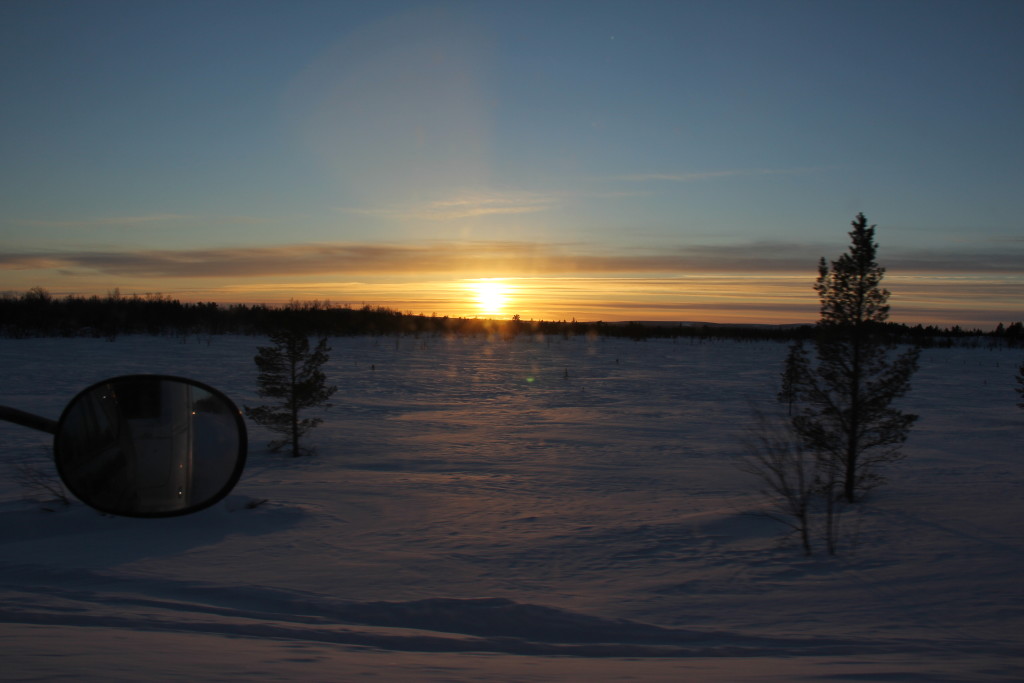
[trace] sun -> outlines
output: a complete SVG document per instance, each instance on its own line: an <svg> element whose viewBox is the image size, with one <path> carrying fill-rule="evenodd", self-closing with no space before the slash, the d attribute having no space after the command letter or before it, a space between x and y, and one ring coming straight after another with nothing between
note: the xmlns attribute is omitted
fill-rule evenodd
<svg viewBox="0 0 1024 683"><path fill-rule="evenodd" d="M476 304L480 314L493 316L501 315L508 300L508 288L502 281L494 280L480 280L469 284L475 295Z"/></svg>

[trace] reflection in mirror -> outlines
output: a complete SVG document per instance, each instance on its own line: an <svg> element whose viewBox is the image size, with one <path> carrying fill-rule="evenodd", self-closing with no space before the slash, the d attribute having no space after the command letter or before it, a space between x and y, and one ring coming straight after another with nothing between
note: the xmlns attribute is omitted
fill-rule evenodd
<svg viewBox="0 0 1024 683"><path fill-rule="evenodd" d="M224 497L239 479L244 463L247 445L244 423L236 406L221 392L192 380L154 375L139 375L112 379L87 388L72 401L62 415L55 439L55 456L58 469L68 488L84 502L104 512L132 516L165 516L183 514L207 507Z"/></svg>

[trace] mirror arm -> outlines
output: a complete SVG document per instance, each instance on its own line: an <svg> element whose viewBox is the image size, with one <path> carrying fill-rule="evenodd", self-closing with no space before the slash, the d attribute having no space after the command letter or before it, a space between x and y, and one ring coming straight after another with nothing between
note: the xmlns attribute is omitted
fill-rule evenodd
<svg viewBox="0 0 1024 683"><path fill-rule="evenodd" d="M5 406L0 406L0 420L11 422L27 427L52 434L56 434L59 422L16 409Z"/></svg>

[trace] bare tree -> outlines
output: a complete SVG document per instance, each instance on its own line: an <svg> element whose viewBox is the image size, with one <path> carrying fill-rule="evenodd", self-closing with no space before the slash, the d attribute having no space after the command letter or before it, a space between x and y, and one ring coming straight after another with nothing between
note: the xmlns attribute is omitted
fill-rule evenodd
<svg viewBox="0 0 1024 683"><path fill-rule="evenodd" d="M759 411L755 411L757 424L749 433L745 443L747 454L737 465L740 470L752 475L759 481L761 493L769 507L763 514L788 526L800 535L802 547L806 555L812 555L810 535L810 519L811 505L820 486L818 471L819 465L814 455L806 451L789 423L781 420L771 420Z"/></svg>
<svg viewBox="0 0 1024 683"><path fill-rule="evenodd" d="M52 457L46 465L26 461L14 463L11 467L10 479L24 491L26 496L37 498L44 502L53 501L65 506L70 505L71 499L60 477L52 465Z"/></svg>

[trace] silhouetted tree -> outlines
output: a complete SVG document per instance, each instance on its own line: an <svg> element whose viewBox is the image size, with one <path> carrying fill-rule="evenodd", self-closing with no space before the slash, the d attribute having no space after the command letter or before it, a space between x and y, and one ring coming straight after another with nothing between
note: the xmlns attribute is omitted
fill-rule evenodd
<svg viewBox="0 0 1024 683"><path fill-rule="evenodd" d="M1018 370L1016 380L1019 386L1015 388L1022 400L1017 405L1024 410L1024 363L1023 361Z"/></svg>
<svg viewBox="0 0 1024 683"><path fill-rule="evenodd" d="M771 420L761 413L756 413L757 425L749 432L745 445L747 454L737 465L739 470L752 475L760 481L759 492L769 506L763 515L781 522L800 534L802 549L807 556L812 554L810 534L810 517L812 504L821 486L819 470L821 463L810 453L805 450L789 424L784 421ZM831 543L828 549L834 550Z"/></svg>
<svg viewBox="0 0 1024 683"><path fill-rule="evenodd" d="M780 402L787 404L789 416L792 416L794 403L798 396L797 390L801 380L801 374L808 365L808 357L803 340L798 340L791 344L782 375L781 387L777 397Z"/></svg>
<svg viewBox="0 0 1024 683"><path fill-rule="evenodd" d="M805 446L832 464L839 477L838 491L849 503L882 481L878 466L901 458L900 448L917 416L892 408L892 403L910 388L910 379L917 368L919 350L914 347L891 359L896 343L883 324L889 316L888 291L880 285L885 271L876 261L875 225L869 227L862 213L852 223L850 250L829 265L823 257L819 264L819 276L814 286L820 300L820 318L816 326L813 358L803 354L801 346L792 347L786 365L780 397L793 401L792 424Z"/></svg>
<svg viewBox="0 0 1024 683"><path fill-rule="evenodd" d="M269 335L273 346L259 348L254 360L258 368L258 393L261 397L279 399L279 403L269 406L245 407L245 413L251 419L275 432L283 434L286 438L267 444L274 452L289 444L292 458L300 456L300 437L323 421L318 418L300 418L301 411L314 407L329 407L328 400L338 387L327 385L325 376L320 367L329 359L329 349L326 338L322 338L311 352L308 337L303 333L288 329Z"/></svg>

